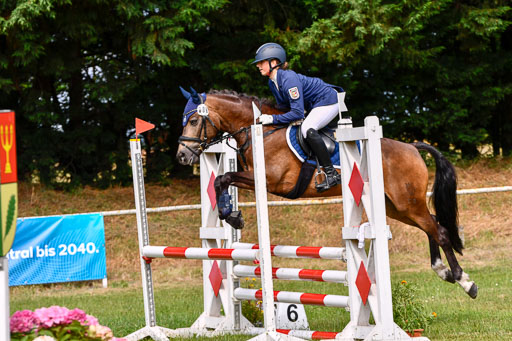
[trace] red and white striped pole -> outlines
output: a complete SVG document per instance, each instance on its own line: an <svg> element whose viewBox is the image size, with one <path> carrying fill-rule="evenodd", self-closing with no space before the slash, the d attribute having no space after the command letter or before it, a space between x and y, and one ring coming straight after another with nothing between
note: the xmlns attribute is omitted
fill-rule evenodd
<svg viewBox="0 0 512 341"><path fill-rule="evenodd" d="M307 293L280 291L274 291L274 301L282 303L291 303L296 304L313 305L344 308L348 307L348 296L321 294ZM239 300L247 300L258 301L262 300L262 290L238 288L234 292L235 298Z"/></svg>
<svg viewBox="0 0 512 341"><path fill-rule="evenodd" d="M322 259L345 260L345 248L333 247L322 247L300 246L271 245L271 255L284 258L317 258ZM248 249L259 249L259 245L257 244L237 242L232 245L233 248Z"/></svg>
<svg viewBox="0 0 512 341"><path fill-rule="evenodd" d="M170 258L189 259L212 260L227 260L250 261L259 260L259 250L233 249L211 248L211 249L187 247L149 246L143 246L142 254L144 257L151 258Z"/></svg>
<svg viewBox="0 0 512 341"><path fill-rule="evenodd" d="M316 281L338 283L346 283L346 278L347 276L346 271L307 269L283 268L272 268L273 279L288 280ZM239 277L259 278L261 275L261 270L258 266L236 265L233 270L235 275Z"/></svg>

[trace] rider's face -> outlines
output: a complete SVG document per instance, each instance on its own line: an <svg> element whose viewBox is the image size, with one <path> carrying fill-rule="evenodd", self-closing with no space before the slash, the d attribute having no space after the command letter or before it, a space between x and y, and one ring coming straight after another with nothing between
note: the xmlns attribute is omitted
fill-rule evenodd
<svg viewBox="0 0 512 341"><path fill-rule="evenodd" d="M256 65L260 72L262 76L270 76L270 68L268 60L263 60L259 62ZM272 59L271 64L273 68L276 64L277 66L277 61Z"/></svg>

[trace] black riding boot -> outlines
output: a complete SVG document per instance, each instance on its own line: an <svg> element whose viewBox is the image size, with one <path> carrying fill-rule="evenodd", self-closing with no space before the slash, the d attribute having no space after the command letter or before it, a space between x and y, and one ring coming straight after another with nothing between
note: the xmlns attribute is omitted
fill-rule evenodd
<svg viewBox="0 0 512 341"><path fill-rule="evenodd" d="M336 171L332 164L328 151L322 139L317 130L310 128L307 132L307 141L313 152L316 156L320 164L323 168L325 173L325 181L321 183L316 184L316 188L318 192L323 192L341 183L341 178L340 174Z"/></svg>

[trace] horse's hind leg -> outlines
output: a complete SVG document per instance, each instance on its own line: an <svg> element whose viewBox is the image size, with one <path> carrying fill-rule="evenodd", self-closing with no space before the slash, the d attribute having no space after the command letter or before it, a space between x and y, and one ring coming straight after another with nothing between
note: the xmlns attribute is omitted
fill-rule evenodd
<svg viewBox="0 0 512 341"><path fill-rule="evenodd" d="M437 234L437 229L432 229L432 231L429 231L420 227L420 226L417 222L412 220L408 217L404 216L404 212L400 213L395 206L391 200L386 195L386 207L387 215L392 218L400 221L406 224L417 227L421 229L426 233L429 240L429 244L431 263L431 267L434 272L442 279L451 283L455 283L453 276L450 269L443 263L439 249L439 245L432 236L433 234Z"/></svg>
<svg viewBox="0 0 512 341"><path fill-rule="evenodd" d="M470 280L468 275L463 271L458 262L455 255L449 238L449 234L447 229L437 223L436 219L428 211L425 200L420 204L414 206L414 209L410 206L403 210L398 210L391 199L386 196L386 207L387 215L392 218L407 224L418 227L426 233L429 239L429 243L431 258L431 264L432 268L441 279L453 283L457 282L465 291L470 297L475 298L477 294L478 289L475 283ZM448 262L449 268L442 262L439 246L442 248Z"/></svg>
<svg viewBox="0 0 512 341"><path fill-rule="evenodd" d="M437 223L439 234L439 244L443 250L445 254L448 263L452 272L454 280L460 285L471 298L476 298L478 290L477 286L474 282L470 280L469 275L463 271L458 262L455 255L449 236L449 231L443 226Z"/></svg>
<svg viewBox="0 0 512 341"><path fill-rule="evenodd" d="M245 188L247 189L254 188L254 178L252 172L228 172L215 178L214 185L218 206L219 218L226 221L228 223L235 229L240 229L244 227L244 222L241 211L236 211L232 212L230 208L220 204L221 202L225 202L228 195L228 188L230 185L234 185L240 188Z"/></svg>
<svg viewBox="0 0 512 341"><path fill-rule="evenodd" d="M411 217L418 225L423 230L426 232L429 238L429 242L431 255L431 261L432 269L443 279L450 282L457 282L471 298L476 298L478 290L478 288L474 282L470 280L469 275L464 272L457 261L451 241L448 229L438 223L432 215L426 213L416 217ZM445 254L446 259L449 265L450 269L446 268L446 267L441 260L439 249L439 245Z"/></svg>
<svg viewBox="0 0 512 341"><path fill-rule="evenodd" d="M455 283L455 280L451 271L442 261L441 256L439 249L439 244L435 241L433 237L427 235L429 240L429 244L431 260L431 266L433 271L442 279L451 283Z"/></svg>

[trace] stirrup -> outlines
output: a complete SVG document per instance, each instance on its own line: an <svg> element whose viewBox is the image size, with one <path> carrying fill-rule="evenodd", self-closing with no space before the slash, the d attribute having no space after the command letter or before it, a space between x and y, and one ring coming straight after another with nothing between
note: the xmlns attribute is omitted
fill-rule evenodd
<svg viewBox="0 0 512 341"><path fill-rule="evenodd" d="M315 187L318 192L321 193L328 190L329 189L338 185L341 184L341 179L338 173L334 175L329 175L324 171L319 168L317 168L317 172L315 176ZM320 184L317 180L318 176L319 176L323 175L324 179ZM331 180L333 181L329 181L329 177Z"/></svg>
<svg viewBox="0 0 512 341"><path fill-rule="evenodd" d="M328 184L327 175L324 171L318 168L314 179L315 183L315 187L317 191L317 192L321 193L331 188ZM317 179L319 176L323 176L323 180L322 182L318 182Z"/></svg>
<svg viewBox="0 0 512 341"><path fill-rule="evenodd" d="M315 177L314 179L315 183L315 187L317 187L322 184L326 182L327 178L327 174L322 170L323 169L317 168L317 172L315 173ZM323 176L323 180L324 179L322 182L318 182L317 179L319 176Z"/></svg>

